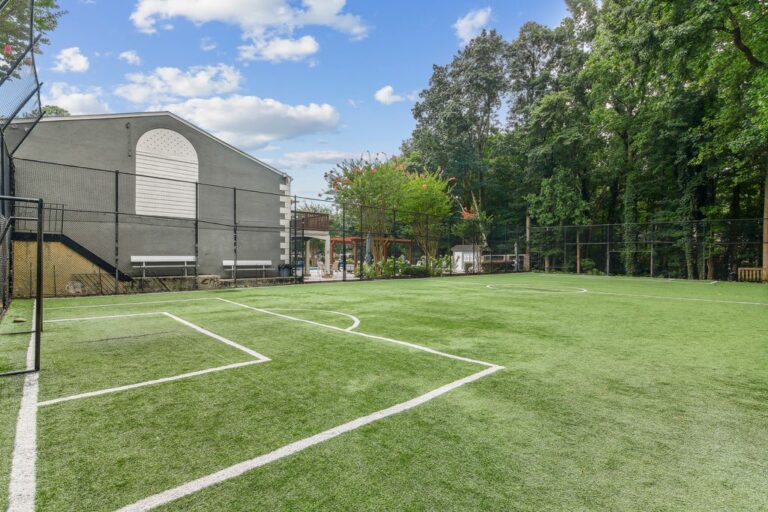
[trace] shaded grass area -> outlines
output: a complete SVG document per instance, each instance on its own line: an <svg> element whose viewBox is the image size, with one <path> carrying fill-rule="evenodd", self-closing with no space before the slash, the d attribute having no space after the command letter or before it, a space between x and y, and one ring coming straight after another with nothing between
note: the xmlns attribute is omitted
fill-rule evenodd
<svg viewBox="0 0 768 512"><path fill-rule="evenodd" d="M40 412L39 509L107 510L123 505L433 389L483 368L233 307L217 301L195 299L221 297L263 308L299 308L347 312L362 319L361 331L414 342L452 353L505 365L507 369L402 414L393 416L165 506L164 510L705 510L765 510L768 504L768 324L768 287L756 285L528 274L385 282L371 282L182 294L57 300L47 302L47 319L166 310L271 357L273 362L160 386L44 408ZM95 379L143 371L135 362L149 356L164 370L174 368L170 353L138 341L136 354L123 346L91 369ZM45 358L72 362L89 349L78 344L90 331L46 333ZM88 381L52 369L41 375L41 394L62 386L85 386ZM284 313L345 328L352 324L349 318L310 310ZM207 355L190 352L183 361L208 363ZM138 334L164 328L131 326L122 329ZM135 304L192 299L186 303ZM94 305L93 309L55 309Z"/></svg>

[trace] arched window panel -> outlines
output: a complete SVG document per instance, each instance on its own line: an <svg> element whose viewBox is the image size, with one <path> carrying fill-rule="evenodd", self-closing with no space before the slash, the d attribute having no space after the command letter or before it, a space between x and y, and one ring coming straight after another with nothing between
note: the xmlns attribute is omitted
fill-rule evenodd
<svg viewBox="0 0 768 512"><path fill-rule="evenodd" d="M199 170L197 154L191 143L184 137L176 132L166 129L154 129L143 134L137 143L136 152L136 214L183 218L194 218L196 213L196 194L195 185L199 177Z"/></svg>

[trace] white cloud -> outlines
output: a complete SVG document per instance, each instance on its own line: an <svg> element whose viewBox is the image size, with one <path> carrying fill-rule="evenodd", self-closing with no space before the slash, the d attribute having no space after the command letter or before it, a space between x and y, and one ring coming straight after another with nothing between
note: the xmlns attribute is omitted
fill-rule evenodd
<svg viewBox="0 0 768 512"><path fill-rule="evenodd" d="M135 50L128 50L120 53L118 58L127 62L128 64L137 66L141 64L141 59Z"/></svg>
<svg viewBox="0 0 768 512"><path fill-rule="evenodd" d="M83 90L63 82L56 82L44 90L45 92L42 97L42 101L44 105L55 105L65 109L74 115L83 114L95 114L106 113L110 111L108 104L103 99L103 94L101 89L97 87L88 88Z"/></svg>
<svg viewBox="0 0 768 512"><path fill-rule="evenodd" d="M89 60L86 56L82 54L79 47L72 47L61 50L56 57L56 62L52 70L59 72L84 72L88 70L90 66Z"/></svg>
<svg viewBox="0 0 768 512"><path fill-rule="evenodd" d="M303 0L301 6L294 6L292 0L139 0L130 18L138 30L148 33L156 32L158 22L175 18L184 18L196 24L216 21L239 26L245 39L251 43L240 48L242 59L286 60L286 58L274 59L266 57L260 50L276 43L272 55L287 55L289 60L297 60L317 52L317 43L313 38L314 46L304 37L297 39L291 37L296 29L308 26L328 27L349 35L354 39L364 38L369 30L360 17L343 12L347 0Z"/></svg>
<svg viewBox="0 0 768 512"><path fill-rule="evenodd" d="M355 158L354 154L348 152L333 150L319 150L315 151L287 152L281 158L276 161L276 164L279 168L287 170L301 170L316 165L334 165L344 160Z"/></svg>
<svg viewBox="0 0 768 512"><path fill-rule="evenodd" d="M130 83L119 85L115 90L115 94L134 103L141 104L150 101L176 101L180 98L189 98L233 92L238 89L242 80L242 76L236 68L222 64L212 66L200 66L192 67L185 71L172 67L158 67L151 74L139 73L132 73L125 76Z"/></svg>
<svg viewBox="0 0 768 512"><path fill-rule="evenodd" d="M386 85L374 93L374 99L380 103L387 105L408 100L413 101L418 98L418 93L414 92L404 95L395 93L394 88L390 85ZM358 103L353 103L349 99L351 106L356 107Z"/></svg>
<svg viewBox="0 0 768 512"><path fill-rule="evenodd" d="M486 25L490 19L491 13L491 7L469 11L467 14L457 20L453 26L457 36L460 40L462 45L466 45L472 39L479 34Z"/></svg>
<svg viewBox="0 0 768 512"><path fill-rule="evenodd" d="M203 37L205 38L201 39L200 45L200 49L203 51L208 52L213 50L217 48L217 46L216 42L212 39L208 37Z"/></svg>
<svg viewBox="0 0 768 512"><path fill-rule="evenodd" d="M240 59L247 60L266 60L272 62L278 62L286 60L299 61L310 55L316 54L319 50L319 45L313 36L304 36L298 39L278 38L265 41L257 41L249 45L239 46Z"/></svg>
<svg viewBox="0 0 768 512"><path fill-rule="evenodd" d="M305 135L334 130L339 124L339 115L333 106L326 104L288 105L273 99L254 96L233 95L226 98L216 97L206 99L196 98L177 103L167 104L163 108L171 111L211 132L234 145L250 150L265 147L271 142L295 138Z"/></svg>

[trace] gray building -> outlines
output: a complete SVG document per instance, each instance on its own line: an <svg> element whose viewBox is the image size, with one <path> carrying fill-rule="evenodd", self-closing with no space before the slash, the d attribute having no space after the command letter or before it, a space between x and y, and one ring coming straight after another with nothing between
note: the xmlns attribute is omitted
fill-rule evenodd
<svg viewBox="0 0 768 512"><path fill-rule="evenodd" d="M272 262L273 267L289 262L291 201L290 190L291 178L273 167L230 145L170 112L153 112L44 118L16 152L12 190L19 196L42 197L52 208L46 231L57 232L70 246L82 248L81 253L126 277L138 275L135 259L142 257L195 257L195 275L214 275L226 277L230 271L225 260L258 260ZM23 123L15 128L22 134ZM61 222L55 209L61 210Z"/></svg>

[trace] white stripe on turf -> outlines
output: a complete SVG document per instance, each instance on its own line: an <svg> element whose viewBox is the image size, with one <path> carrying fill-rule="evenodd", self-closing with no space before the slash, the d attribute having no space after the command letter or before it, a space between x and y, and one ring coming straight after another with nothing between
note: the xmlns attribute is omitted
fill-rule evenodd
<svg viewBox="0 0 768 512"><path fill-rule="evenodd" d="M222 482L239 476L247 472L329 440L346 433L396 414L403 412L423 404L466 384L475 381L502 369L501 366L492 365L482 371L448 384L415 398L388 408L383 409L306 438L284 446L271 452L231 466L211 474L141 500L118 510L117 512L140 512L147 511L171 502Z"/></svg>
<svg viewBox="0 0 768 512"><path fill-rule="evenodd" d="M202 375L258 364L268 361L268 360L258 360L248 361L182 374L170 377L163 378L122 386L105 389L43 401L38 403L38 407L43 407L70 401L93 397L103 395L149 386L165 383Z"/></svg>
<svg viewBox="0 0 768 512"><path fill-rule="evenodd" d="M227 299L217 298L217 300L223 301L240 307L290 320L301 322L355 335L396 344L456 360L491 367L495 364L455 355L443 352L424 346L380 336L363 333L317 322L290 316L232 301Z"/></svg>
<svg viewBox="0 0 768 512"><path fill-rule="evenodd" d="M47 406L69 401L87 398L174 381L251 365L271 361L268 357L183 319L168 312L155 312L149 313L129 314L54 320L48 322L87 321L142 316L165 316L204 335L226 344L255 358L255 361L242 362L163 378L89 392L44 401L39 403L39 407Z"/></svg>
<svg viewBox="0 0 768 512"><path fill-rule="evenodd" d="M130 317L155 316L163 315L163 312L149 312L147 313L141 313L125 314L113 315L101 316L87 317L69 318L59 319L45 320L44 323L59 323L63 322L84 321L88 321L106 319L112 319Z"/></svg>
<svg viewBox="0 0 768 512"><path fill-rule="evenodd" d="M717 303L722 304L751 305L764 306L768 306L768 303L744 301L737 301L713 299L687 297L667 296L661 296L638 294L632 294L613 292L595 291L589 290L587 294L595 294L611 296L615 296L633 298L643 298L665 300L690 301L699 302Z"/></svg>
<svg viewBox="0 0 768 512"><path fill-rule="evenodd" d="M47 311L55 310L78 309L99 308L123 306L134 305L150 305L170 303L191 302L213 300L212 298L207 297L203 298L181 299L175 299L160 301L141 301L90 305L69 306L49 307L46 308ZM170 293L169 291L164 293ZM50 298L45 300L51 300Z"/></svg>
<svg viewBox="0 0 768 512"><path fill-rule="evenodd" d="M36 478L36 433L37 403L39 384L39 374L35 372L25 375L22 396L17 423L15 443L12 458L8 500L8 512L33 512L35 508ZM35 360L34 333L32 333L28 347L26 364L28 369L33 369ZM33 310L32 325L35 325L35 304L33 301Z"/></svg>
<svg viewBox="0 0 768 512"><path fill-rule="evenodd" d="M269 358L255 351L237 343L214 333L194 324L172 314L167 312L163 312L164 315L200 333L233 347L254 357L261 362L267 362L271 360Z"/></svg>

